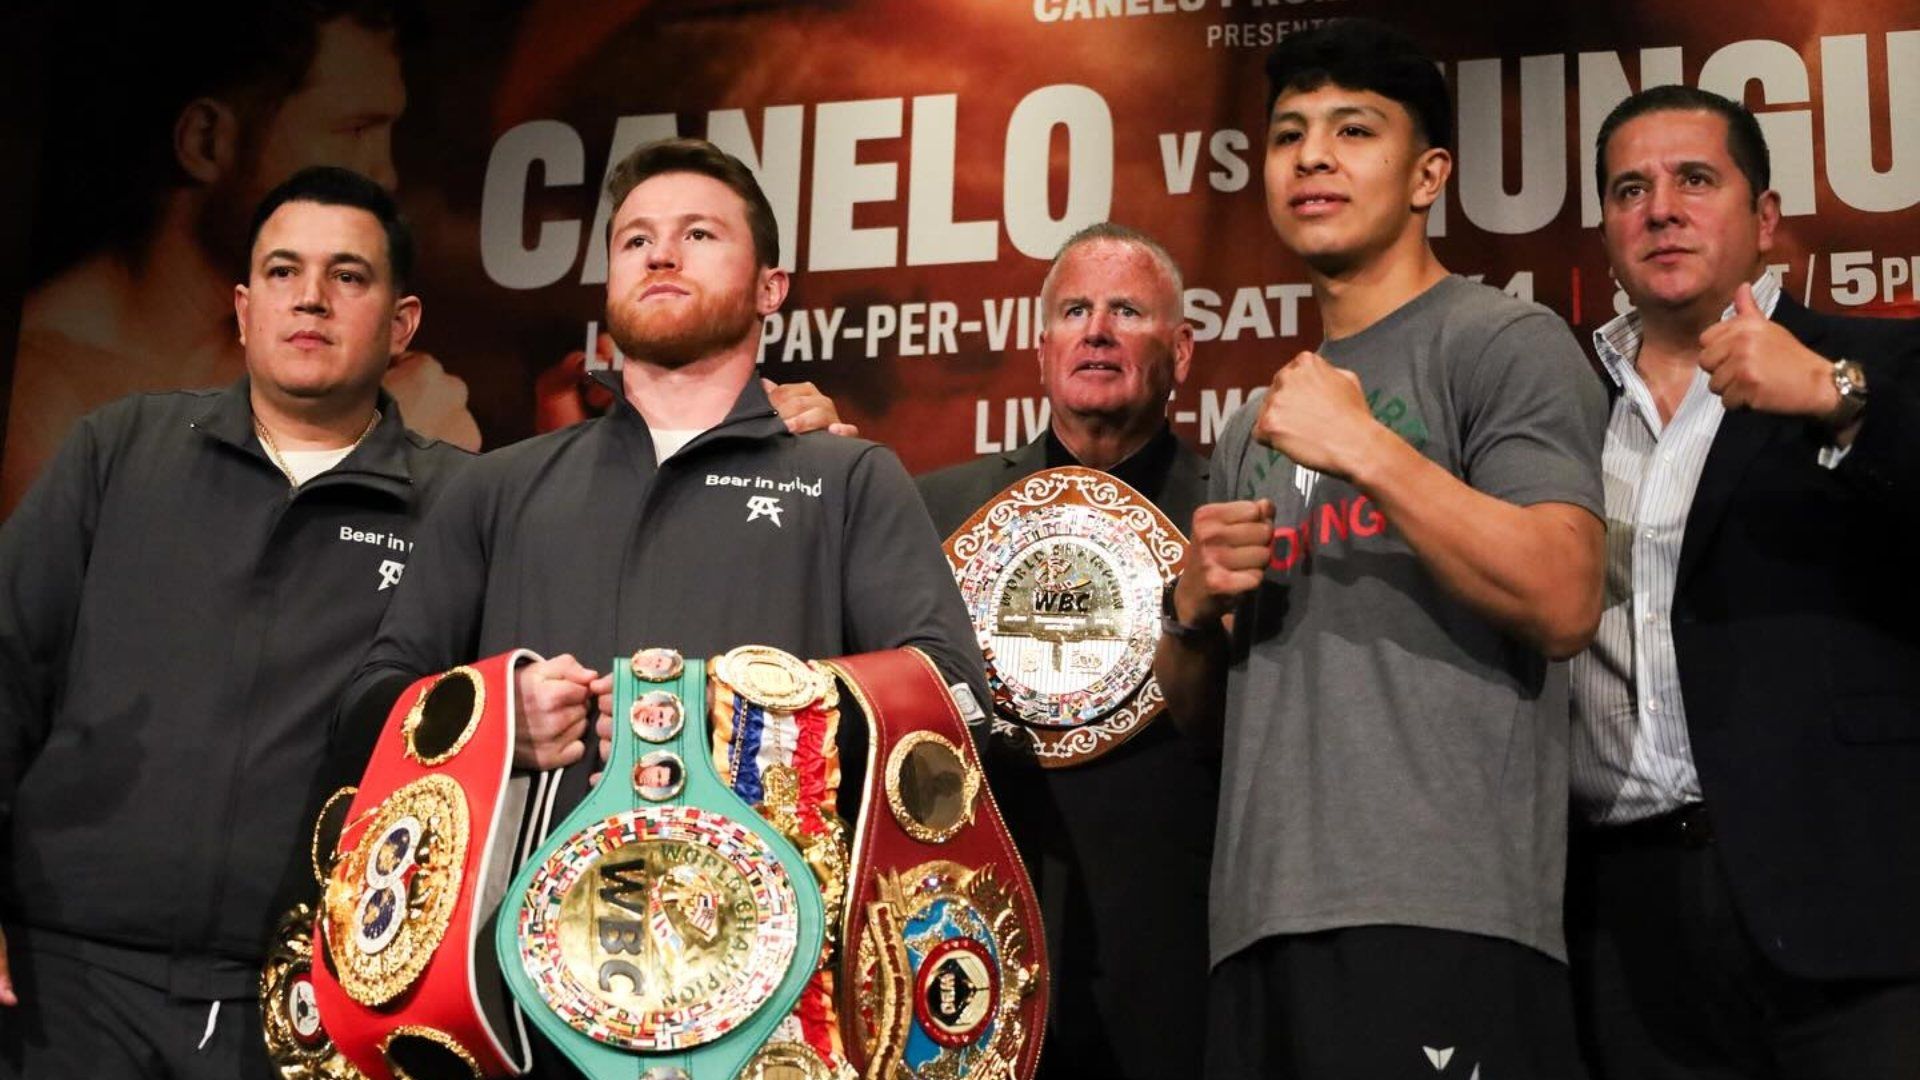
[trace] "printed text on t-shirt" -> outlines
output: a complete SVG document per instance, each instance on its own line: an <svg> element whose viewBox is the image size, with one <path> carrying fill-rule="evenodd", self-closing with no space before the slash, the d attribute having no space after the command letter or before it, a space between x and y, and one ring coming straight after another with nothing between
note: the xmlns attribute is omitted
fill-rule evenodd
<svg viewBox="0 0 1920 1080"><path fill-rule="evenodd" d="M1314 549L1322 548L1333 540L1375 536L1385 532L1387 521L1366 495L1361 495L1308 507L1306 516L1296 524L1276 525L1273 532L1274 544L1268 568L1284 573L1293 569Z"/></svg>

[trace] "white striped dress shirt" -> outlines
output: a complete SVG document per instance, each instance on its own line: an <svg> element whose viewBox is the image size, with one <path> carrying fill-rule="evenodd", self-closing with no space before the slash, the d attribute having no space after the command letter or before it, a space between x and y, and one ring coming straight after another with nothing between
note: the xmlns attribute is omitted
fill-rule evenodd
<svg viewBox="0 0 1920 1080"><path fill-rule="evenodd" d="M1677 568L1687 519L1704 464L1725 411L1704 370L1698 370L1672 418L1663 424L1654 397L1635 366L1642 339L1639 314L1630 310L1594 332L1596 352L1620 391L1613 405L1602 453L1607 518L1605 594L1600 624L1592 645L1572 661L1573 740L1571 782L1578 815L1592 824L1622 824L1655 816L1703 799L1692 756L1670 623ZM1771 317L1779 296L1778 282L1768 272L1753 285L1756 305ZM1722 320L1735 314L1730 304Z"/></svg>

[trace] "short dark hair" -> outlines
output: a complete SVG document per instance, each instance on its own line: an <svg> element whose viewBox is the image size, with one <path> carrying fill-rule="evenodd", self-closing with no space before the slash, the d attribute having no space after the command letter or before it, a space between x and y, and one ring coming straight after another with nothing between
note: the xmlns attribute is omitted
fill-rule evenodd
<svg viewBox="0 0 1920 1080"><path fill-rule="evenodd" d="M1681 85L1664 85L1645 89L1624 99L1609 113L1598 130L1595 147L1596 190L1604 204L1608 178L1607 150L1611 139L1620 127L1634 119L1654 112L1677 111L1702 111L1723 117L1727 127L1727 148L1730 156L1747 181L1754 200L1770 188L1770 156L1764 135L1755 116L1741 104L1707 90Z"/></svg>
<svg viewBox="0 0 1920 1080"><path fill-rule="evenodd" d="M1327 85L1380 94L1405 107L1428 146L1451 150L1454 135L1452 102L1449 89L1436 64L1405 33L1373 19L1342 18L1285 39L1269 55L1265 64L1270 87L1266 101L1268 115L1283 92L1310 92Z"/></svg>
<svg viewBox="0 0 1920 1080"><path fill-rule="evenodd" d="M181 169L174 151L174 130L182 109L203 96L228 103L243 123L241 153L254 152L253 131L304 85L318 52L322 27L342 19L371 30L393 30L402 53L420 37L421 21L416 0L200 0L187 4L152 3L147 0L110 0L73 6L50 26L47 46L61 52L85 52L96 70L114 73L110 79L75 80L59 77L44 89L50 106L41 153L42 171L30 276L37 283L100 249L134 250L153 233L166 194L197 183Z"/></svg>
<svg viewBox="0 0 1920 1080"><path fill-rule="evenodd" d="M374 180L354 171L334 166L313 166L301 170L269 192L255 210L248 231L249 258L265 223L281 206L293 201L357 208L368 212L380 222L386 237L389 268L397 295L404 295L412 278L414 259L414 243L411 230L392 195Z"/></svg>
<svg viewBox="0 0 1920 1080"><path fill-rule="evenodd" d="M740 160L701 138L670 138L649 143L635 149L609 172L604 189L613 211L617 211L631 191L649 178L670 173L692 173L716 179L738 194L746 204L746 216L759 266L767 269L779 263L779 233L772 207L752 171ZM610 234L614 223L611 212L607 221Z"/></svg>

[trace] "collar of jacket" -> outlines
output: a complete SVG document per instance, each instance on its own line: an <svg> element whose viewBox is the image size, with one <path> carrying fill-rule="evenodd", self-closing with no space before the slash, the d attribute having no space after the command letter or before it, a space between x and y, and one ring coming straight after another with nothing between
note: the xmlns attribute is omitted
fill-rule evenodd
<svg viewBox="0 0 1920 1080"><path fill-rule="evenodd" d="M694 439L688 446L704 443L718 437L769 438L789 433L770 402L756 369L746 382L727 415L717 424ZM595 372L591 377L611 389L615 400L608 414L616 423L637 427L636 435L652 450L651 431L627 395L619 371L609 369Z"/></svg>
<svg viewBox="0 0 1920 1080"><path fill-rule="evenodd" d="M413 482L406 444L413 437L406 429L398 405L383 388L378 395L379 423L341 464L302 485L302 491L324 481L355 481L405 498ZM191 423L200 433L261 461L266 467L278 471L256 436L250 398L250 379L245 376L219 393Z"/></svg>
<svg viewBox="0 0 1920 1080"><path fill-rule="evenodd" d="M1164 421L1159 429L1129 456L1105 471L1143 493L1157 491L1179 460L1181 443L1169 424ZM1032 472L1047 468L1081 464L1050 426L1043 434L1025 446L1004 454L1008 464Z"/></svg>

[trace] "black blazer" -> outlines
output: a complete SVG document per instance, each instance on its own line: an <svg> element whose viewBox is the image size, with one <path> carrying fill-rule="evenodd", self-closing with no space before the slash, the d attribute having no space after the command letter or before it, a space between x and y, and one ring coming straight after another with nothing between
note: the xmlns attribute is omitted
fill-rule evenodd
<svg viewBox="0 0 1920 1080"><path fill-rule="evenodd" d="M1920 976L1920 615L1913 600L1920 585L1920 323L1819 315L1782 296L1773 318L1812 349L1828 357L1858 360L1868 372L1869 408L1852 450L1836 470L1816 463L1826 435L1814 422L1741 410L1726 415L1709 452L1688 519L1677 574L1672 626L1694 757L1738 906L1760 947L1784 970L1811 978Z"/></svg>

